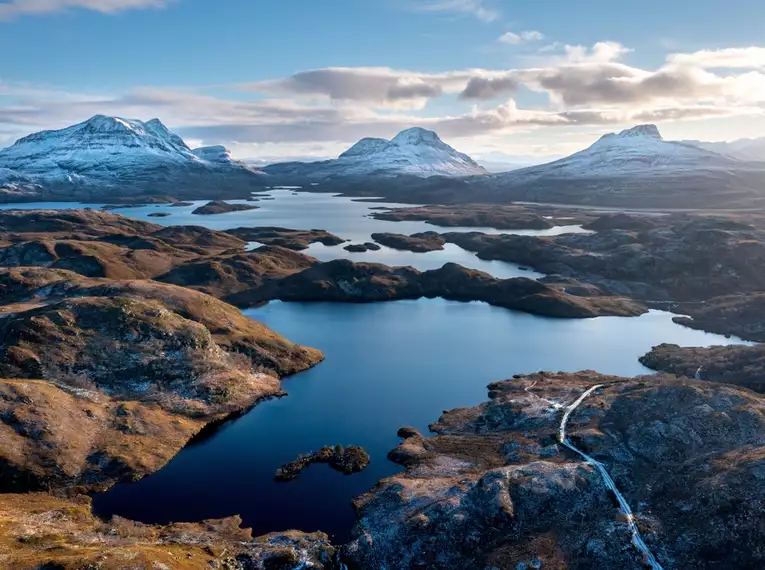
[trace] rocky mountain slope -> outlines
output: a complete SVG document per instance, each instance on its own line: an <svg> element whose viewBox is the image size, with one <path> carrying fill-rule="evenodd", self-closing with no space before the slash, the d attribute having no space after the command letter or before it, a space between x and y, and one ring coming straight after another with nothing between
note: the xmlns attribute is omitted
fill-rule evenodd
<svg viewBox="0 0 765 570"><path fill-rule="evenodd" d="M284 570L295 568L311 568L317 570L340 570L341 566L335 563L336 551L325 534L290 531L253 538L251 529L243 528L239 517L190 523L176 523L164 526L148 525L116 517L107 522L92 514L89 497L81 496L71 499L59 498L40 493L27 494L3 494L0 498L0 562L4 570L140 570L241 570L245 569Z"/></svg>
<svg viewBox="0 0 765 570"><path fill-rule="evenodd" d="M224 302L189 289L147 281L125 281L85 278L68 271L39 268L0 269L0 289L3 293L3 317L0 321L0 419L0 466L0 487L3 491L81 486L99 490L120 480L139 478L160 468L206 424L280 392L279 377L303 370L322 360L321 352L294 345Z"/></svg>
<svg viewBox="0 0 765 570"><path fill-rule="evenodd" d="M309 163L292 162L270 165L262 170L277 177L319 181L329 179L373 175L387 176L408 175L419 177L441 176L456 177L485 174L488 172L468 156L457 151L441 140L435 132L420 128L411 128L401 132L391 140L379 138L364 138L355 144L336 159Z"/></svg>
<svg viewBox="0 0 765 570"><path fill-rule="evenodd" d="M448 411L431 428L437 435L427 438L408 428L400 431L405 441L388 456L407 469L385 480L355 503L359 518L354 540L343 549L349 568L428 569L466 570L479 568L509 570L540 568L554 570L601 570L757 568L765 563L760 512L765 499L761 482L765 450L762 397L744 389L665 376L628 379L585 372L573 374L541 373L489 385L490 402L475 407ZM569 415L566 439L593 459L608 476L634 514L626 517L601 470L561 443L558 436L565 410L598 385ZM652 566L646 553L635 547L632 524L659 565Z"/></svg>
<svg viewBox="0 0 765 570"><path fill-rule="evenodd" d="M191 183L194 188L210 185L210 195L217 191L212 185L216 183L230 189L256 184L259 177L252 169L237 161L222 147L208 147L192 151L179 136L171 132L157 118L147 122L97 115L79 124L59 130L37 132L21 139L11 146L0 151L0 188L5 188L6 200L22 195L85 198L91 195L114 195L139 193L156 194L170 190L178 192L180 186Z"/></svg>

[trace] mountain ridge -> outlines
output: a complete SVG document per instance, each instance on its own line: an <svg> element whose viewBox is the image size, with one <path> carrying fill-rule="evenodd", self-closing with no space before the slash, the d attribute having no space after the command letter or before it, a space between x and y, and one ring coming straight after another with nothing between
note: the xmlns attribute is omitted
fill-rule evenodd
<svg viewBox="0 0 765 570"><path fill-rule="evenodd" d="M731 141L711 141L685 140L680 142L692 145L733 158L746 161L765 161L765 137L759 137L757 138L744 138Z"/></svg>

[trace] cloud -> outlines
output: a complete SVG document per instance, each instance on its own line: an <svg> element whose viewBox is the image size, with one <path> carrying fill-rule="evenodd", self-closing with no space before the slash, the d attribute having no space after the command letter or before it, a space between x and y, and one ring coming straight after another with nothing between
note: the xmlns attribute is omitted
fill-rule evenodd
<svg viewBox="0 0 765 570"><path fill-rule="evenodd" d="M579 45L563 45L564 53L563 62L568 63L606 63L620 60L623 56L632 51L631 49L626 47L618 42L605 41L595 43L592 47L588 47Z"/></svg>
<svg viewBox="0 0 765 570"><path fill-rule="evenodd" d="M765 48L752 46L744 48L731 48L715 50L702 50L687 54L679 53L670 55L667 59L668 64L679 66L692 66L706 69L723 68L765 68Z"/></svg>
<svg viewBox="0 0 765 570"><path fill-rule="evenodd" d="M765 74L754 72L738 75L720 76L699 68L666 66L654 71L648 71L613 62L570 65L523 70L516 73L515 77L529 88L547 93L553 102L559 106L577 107L597 105L624 106L661 106L697 103L728 105L735 104L749 105L758 100L765 100Z"/></svg>
<svg viewBox="0 0 765 570"><path fill-rule="evenodd" d="M376 67L315 69L265 81L206 89L138 88L119 94L77 93L0 80L0 134L4 139L42 129L64 127L98 113L147 119L157 117L185 137L207 144L219 144L277 155L291 144L303 155L327 156L365 136L391 137L404 128L419 126L433 129L469 148L477 137L494 140L509 133L540 132L580 132L584 128L622 127L633 123L683 121L742 115L762 116L765 109L765 71L756 68L730 67L717 68L710 62L733 56L686 54L686 61L674 54L654 70L633 66L619 60L628 48L610 41L587 47L559 46L559 54L537 66L495 70L469 69L432 73ZM538 92L533 108L523 103L527 90ZM747 52L748 61L756 61L756 52ZM439 103L426 107L434 99Z"/></svg>
<svg viewBox="0 0 765 570"><path fill-rule="evenodd" d="M417 5L415 9L419 11L428 12L454 13L459 14L471 15L484 22L491 22L496 20L500 17L500 13L496 10L489 8L485 0L440 0Z"/></svg>
<svg viewBox="0 0 765 570"><path fill-rule="evenodd" d="M334 67L300 72L287 77L241 85L243 89L257 92L295 96L317 96L326 97L334 101L364 101L395 108L420 108L431 98L438 97L447 91L458 91L470 77L472 72L468 71L438 74L433 74L394 70L390 68L355 68Z"/></svg>
<svg viewBox="0 0 765 570"><path fill-rule="evenodd" d="M669 121L689 120L706 118L725 117L740 115L753 114L757 113L757 109L716 107L710 106L690 106L688 107L651 109L634 113L630 117L633 121L641 123L657 123Z"/></svg>
<svg viewBox="0 0 765 570"><path fill-rule="evenodd" d="M509 31L498 38L498 42L515 45L527 42L541 41L544 37L542 33L534 30L529 30L516 33Z"/></svg>
<svg viewBox="0 0 765 570"><path fill-rule="evenodd" d="M648 111L634 110L587 110L556 112L519 109L514 99L488 110L476 110L464 115L436 120L429 125L445 137L461 138L508 132L521 129L540 127L574 127L624 125L639 123L698 119L714 117L732 116L755 112L751 109L693 106L653 109Z"/></svg>
<svg viewBox="0 0 765 570"><path fill-rule="evenodd" d="M517 91L520 86L520 81L511 75L491 77L471 77L463 90L459 95L459 98L465 100L487 100L494 99L500 96L509 94Z"/></svg>
<svg viewBox="0 0 765 570"><path fill-rule="evenodd" d="M39 15L65 11L69 9L76 8L91 10L106 14L111 14L130 9L160 8L169 4L172 0L12 0L8 2L0 3L0 21L7 21L25 15Z"/></svg>

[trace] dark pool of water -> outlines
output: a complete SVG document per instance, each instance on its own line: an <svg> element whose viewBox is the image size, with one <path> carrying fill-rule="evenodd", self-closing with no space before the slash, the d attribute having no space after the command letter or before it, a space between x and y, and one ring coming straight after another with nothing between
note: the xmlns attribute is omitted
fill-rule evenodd
<svg viewBox="0 0 765 570"><path fill-rule="evenodd" d="M328 357L324 363L283 383L290 396L266 402L183 450L165 468L137 483L119 485L94 499L95 511L102 515L116 514L147 522L191 521L240 514L256 534L293 528L328 531L338 542L346 539L355 519L350 501L399 468L386 460L386 452L397 444L396 431L402 425L412 425L424 431L446 409L474 405L486 399L486 384L518 374L537 371L594 369L606 373L633 375L647 372L636 359L660 341L689 346L732 343L738 341L674 325L669 314L655 311L637 318L600 318L585 320L562 320L538 317L477 303L420 300L376 304L276 303L246 312L294 341L322 349ZM274 469L299 455L328 444L363 445L373 458L367 471L347 477L322 465L310 466L295 482L274 483Z"/></svg>

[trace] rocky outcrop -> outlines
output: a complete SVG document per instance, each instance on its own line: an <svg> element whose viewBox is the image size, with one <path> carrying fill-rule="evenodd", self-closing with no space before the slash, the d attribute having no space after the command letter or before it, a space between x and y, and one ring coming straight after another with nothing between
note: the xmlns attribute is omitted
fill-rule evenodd
<svg viewBox="0 0 765 570"><path fill-rule="evenodd" d="M125 217L106 212L88 209L76 210L0 210L0 234L5 240L10 236L20 236L29 239L43 235L48 238L79 239L86 237L101 237L105 235L146 235L161 230L162 226Z"/></svg>
<svg viewBox="0 0 765 570"><path fill-rule="evenodd" d="M226 232L244 241L258 242L263 244L282 247L298 251L306 249L313 243L320 243L326 246L333 246L341 244L347 241L324 230L317 229L307 230L297 230L275 227L261 227L251 228L241 227L228 230Z"/></svg>
<svg viewBox="0 0 765 570"><path fill-rule="evenodd" d="M639 359L648 368L691 378L737 385L759 392L765 393L765 345L746 346L682 347L672 344L661 344Z"/></svg>
<svg viewBox="0 0 765 570"><path fill-rule="evenodd" d="M313 242L335 243L341 239L321 230L298 231L279 228L239 228L232 233L215 231L196 226L162 226L129 220L120 216L103 212L61 213L32 211L22 214L8 212L9 232L0 236L0 266L41 266L74 271L85 276L118 279L152 279L196 289L242 306L251 306L271 300L322 300L362 302L435 297L464 301L483 301L499 306L550 316L579 318L603 315L637 315L645 310L641 305L618 297L605 295L596 287L582 285L576 281L542 283L527 279L498 280L484 273L449 264L438 270L422 272L413 269L338 260L325 263L282 247L265 246L253 251L243 251L247 240L255 237L297 247ZM437 240L429 232L415 239ZM7 216L0 212L0 222Z"/></svg>
<svg viewBox="0 0 765 570"><path fill-rule="evenodd" d="M483 301L493 305L542 315L567 318L585 318L604 315L634 316L646 312L644 307L626 299L599 295L587 297L570 295L561 288L525 278L497 279L485 273L465 268L449 262L440 269L421 272L410 267L392 267L371 263L356 263L342 259L314 265L305 270L267 284L229 297L234 304L245 306L261 303L268 300L299 301L368 302L438 297L459 301Z"/></svg>
<svg viewBox="0 0 765 570"><path fill-rule="evenodd" d="M155 280L193 288L220 298L227 299L236 294L263 287L267 284L308 268L319 262L316 259L279 246L265 246L255 250L227 255L211 256L193 259L179 265L167 273L157 276Z"/></svg>
<svg viewBox="0 0 765 570"><path fill-rule="evenodd" d="M176 249L164 243L154 242L148 248L150 238L142 243L143 247L133 248L100 241L87 241L39 239L17 243L0 249L0 266L10 267L39 266L70 270L88 277L102 277L116 279L145 279L160 275L168 271L176 264L194 255Z"/></svg>
<svg viewBox="0 0 765 570"><path fill-rule="evenodd" d="M106 522L93 515L88 497L80 496L69 500L37 493L20 495L6 494L0 496L0 559L4 568L13 569L40 568L62 570L78 570L94 568L105 570L125 569L127 560L130 568L193 570L201 569L220 570L244 569L279 570L307 567L323 570L339 570L336 551L325 534L290 531L253 538L251 529L243 528L239 517L193 523L177 523L163 526L147 525L118 517Z"/></svg>
<svg viewBox="0 0 765 570"><path fill-rule="evenodd" d="M446 242L440 235L435 232L414 233L410 236L392 233L375 233L371 235L372 239L381 244L393 249L409 251L417 253L421 253L439 250L443 250Z"/></svg>
<svg viewBox="0 0 765 570"><path fill-rule="evenodd" d="M733 335L750 341L765 342L765 320L761 317L765 311L765 292L751 292L713 298L701 303L685 303L674 307L673 311L682 314L672 319L677 323L687 327L727 335Z"/></svg>
<svg viewBox="0 0 765 570"><path fill-rule="evenodd" d="M362 471L369 465L370 458L367 452L359 446L350 446L346 448L340 445L334 447L326 446L316 452L301 456L297 459L282 466L276 471L275 479L279 481L290 481L296 479L303 470L313 463L326 463L332 468L347 475Z"/></svg>
<svg viewBox="0 0 765 570"><path fill-rule="evenodd" d="M615 213L613 214L604 214L584 224L583 228L589 230L598 232L603 231L615 230L642 231L651 229L660 225L659 221L655 220L653 216L645 215L633 215L622 213Z"/></svg>
<svg viewBox="0 0 765 570"><path fill-rule="evenodd" d="M371 242L364 242L366 243L354 244L349 244L342 249L354 253L360 253L370 251L379 251L381 248L381 246L375 243Z"/></svg>
<svg viewBox="0 0 765 570"><path fill-rule="evenodd" d="M743 292L765 291L765 275L756 269L765 261L765 231L736 221L717 218L666 216L652 220L656 227L646 231L608 230L588 235L574 234L545 237L472 233L450 233L441 235L448 241L477 254L480 258L507 261L531 267L540 272L565 276L594 284L613 294L654 301L697 301Z"/></svg>
<svg viewBox="0 0 765 570"><path fill-rule="evenodd" d="M759 483L765 455L763 400L747 390L666 376L629 379L587 373L541 373L489 385L490 401L477 407L447 411L431 429L437 435L426 438L410 428L399 433L406 439L389 456L407 469L387 479L355 502L359 520L352 540L344 549L344 558L350 569L375 568L402 569L549 568L554 570L643 569L644 561L631 544L630 531L599 471L556 439L563 411L593 385L603 385L578 406L569 418L567 436L577 447L601 462L631 506L643 540L665 569L696 568L700 569L760 567L765 559L758 546L765 538L758 522L765 492Z"/></svg>
<svg viewBox="0 0 765 570"><path fill-rule="evenodd" d="M246 242L226 233L208 229L200 226L164 226L132 219L111 213L89 210L29 210L25 211L0 211L0 266L29 266L33 265L49 267L64 264L63 268L77 270L81 267L86 271L85 275L121 278L145 278L164 273L169 267L200 255L212 255L245 248Z"/></svg>
<svg viewBox="0 0 765 570"><path fill-rule="evenodd" d="M223 302L198 292L157 282L86 279L70 272L36 269L0 269L5 317L0 320L0 433L1 488L5 490L36 489L81 486L93 489L107 487L119 480L137 478L157 470L184 446L205 424L241 410L266 397L280 394L279 377L306 369L323 359L321 352L295 345Z"/></svg>
<svg viewBox="0 0 765 570"><path fill-rule="evenodd" d="M503 230L512 229L531 229L535 230L548 229L558 225L572 224L571 213L556 215L545 217L533 209L521 206L512 205L462 204L458 206L450 205L433 205L414 207L389 209L373 212L372 217L379 220L396 221L423 221L439 227L489 227Z"/></svg>
<svg viewBox="0 0 765 570"><path fill-rule="evenodd" d="M233 204L219 200L213 200L203 206L201 206L192 211L192 214L199 215L214 215L232 212L251 210L257 209L260 207L249 204Z"/></svg>

